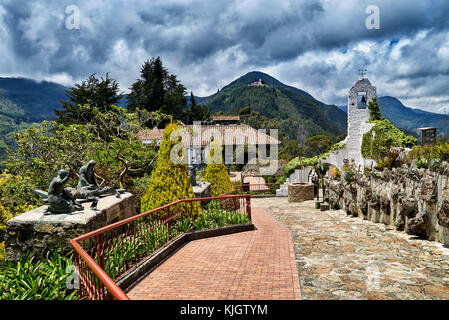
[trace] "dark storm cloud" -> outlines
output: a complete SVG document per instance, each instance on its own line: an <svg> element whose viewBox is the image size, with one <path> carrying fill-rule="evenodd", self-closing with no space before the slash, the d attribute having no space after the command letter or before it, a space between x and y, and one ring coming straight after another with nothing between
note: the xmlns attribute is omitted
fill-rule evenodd
<svg viewBox="0 0 449 320"><path fill-rule="evenodd" d="M368 66L369 72L381 84L393 83L387 90L405 90L407 82L413 91L435 96L442 95L443 84L449 73L449 51L446 47L449 24L447 17L449 10L449 1L412 1L408 0L388 1L357 0L345 1L315 0L293 1L243 0L221 1L156 1L89 1L73 0L21 1L5 0L0 3L0 49L4 54L4 60L0 59L0 75L21 75L38 78L62 77L68 81L80 81L92 73L103 74L110 71L125 90L137 77L142 61L160 55L172 73L176 73L189 89L205 94L215 92L216 88L253 69L272 71L285 82L301 85L311 90L323 83L327 87L316 89L320 98L331 102L344 92L354 79L351 75L362 65ZM69 30L65 27L66 9L70 5L78 5L81 15L81 30ZM368 30L365 26L366 15L365 10L368 5L377 5L380 10L380 30ZM431 83L433 77L438 77L432 90L422 88ZM374 43L374 47L366 49L366 41ZM424 30L426 34L419 39L415 36Z"/></svg>

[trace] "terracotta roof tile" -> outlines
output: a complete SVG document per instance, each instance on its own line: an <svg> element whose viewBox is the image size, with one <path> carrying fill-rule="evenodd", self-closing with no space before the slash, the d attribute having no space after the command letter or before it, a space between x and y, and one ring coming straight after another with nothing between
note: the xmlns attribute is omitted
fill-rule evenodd
<svg viewBox="0 0 449 320"><path fill-rule="evenodd" d="M259 144L280 144L279 140L276 139L245 124L241 124L233 126L204 125L202 126L188 125L181 128L180 135L182 136L185 143L190 146L205 146L209 145L212 139L217 140L223 145L239 145L250 144L254 145ZM162 140L163 136L163 129L153 129L146 132L139 133L139 137L142 141L147 140Z"/></svg>

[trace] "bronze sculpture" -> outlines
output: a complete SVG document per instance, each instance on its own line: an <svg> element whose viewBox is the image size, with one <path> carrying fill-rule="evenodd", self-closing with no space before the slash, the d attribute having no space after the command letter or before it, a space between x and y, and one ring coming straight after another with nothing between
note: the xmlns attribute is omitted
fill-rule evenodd
<svg viewBox="0 0 449 320"><path fill-rule="evenodd" d="M79 179L76 189L72 190L72 194L74 198L91 200L98 201L98 196L112 195L117 194L117 191L111 187L107 186L103 188L99 186L95 176L94 168L96 163L94 160L90 160L89 162L80 168L79 175Z"/></svg>
<svg viewBox="0 0 449 320"><path fill-rule="evenodd" d="M55 214L62 213L70 213L76 211L80 211L84 210L83 206L75 200L78 199L82 202L93 201L89 209L97 210L97 205L100 197L114 195L119 198L121 193L125 192L124 188L117 190L108 186L104 187L100 187L96 179L94 170L95 160L91 160L79 169L79 180L76 188L66 187L65 189L64 184L69 180L69 171L62 169L58 171L58 175L51 181L48 192L40 190L34 190L35 193L44 198L43 202L48 204L47 212Z"/></svg>
<svg viewBox="0 0 449 320"><path fill-rule="evenodd" d="M63 169L58 171L58 175L51 181L48 191L48 212L56 214L61 213L71 213L71 212L84 210L83 206L82 206L74 200L70 192L63 186L67 181L69 177L69 171Z"/></svg>

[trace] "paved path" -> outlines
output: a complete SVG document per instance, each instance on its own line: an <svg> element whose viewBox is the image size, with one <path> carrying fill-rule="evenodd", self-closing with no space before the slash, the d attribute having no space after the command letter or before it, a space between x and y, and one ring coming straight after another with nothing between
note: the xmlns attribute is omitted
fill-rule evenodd
<svg viewBox="0 0 449 320"><path fill-rule="evenodd" d="M302 299L449 299L449 248L439 243L420 239L402 232L395 231L392 227L349 216L342 211L330 211L322 212L314 208L312 200L302 203L288 203L287 198L260 198L251 200L254 206L263 207L277 220L290 229L293 239L300 282Z"/></svg>
<svg viewBox="0 0 449 320"><path fill-rule="evenodd" d="M253 207L252 212L253 221L258 230L193 241L187 244L131 289L127 294L132 299L197 299L212 300L217 299L224 300L229 299L244 300L261 299L271 300L280 299L300 299L300 292L298 274L295 263L292 239L289 230L278 223L262 209Z"/></svg>

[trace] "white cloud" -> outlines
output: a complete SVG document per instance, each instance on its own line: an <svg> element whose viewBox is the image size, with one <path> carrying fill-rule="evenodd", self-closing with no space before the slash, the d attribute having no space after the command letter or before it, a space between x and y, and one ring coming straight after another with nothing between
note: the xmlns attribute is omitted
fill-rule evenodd
<svg viewBox="0 0 449 320"><path fill-rule="evenodd" d="M49 0L45 2L34 0L24 2L5 0L0 4L0 76L23 76L39 80L48 79L68 85L81 81L94 73L102 76L107 72L120 83L122 90L126 91L139 76L140 66L151 57L160 56L170 72L176 74L189 91L201 96L209 95L236 78L250 71L257 70L269 73L283 82L307 91L320 100L327 103L345 104L348 90L357 78L358 69L365 66L368 70L368 76L377 87L379 95L392 95L410 103L410 107L418 107L428 110L440 110L448 105L446 97L449 72L449 36L446 16L449 11L449 4L406 0L390 1L378 1L381 17L381 30L367 30L365 26L365 8L373 1L297 0L274 1L270 0L232 0L224 2L192 0L186 1L101 0L93 1ZM65 8L73 3L80 7L80 30L68 30L64 28ZM393 39L398 43L389 45Z"/></svg>

